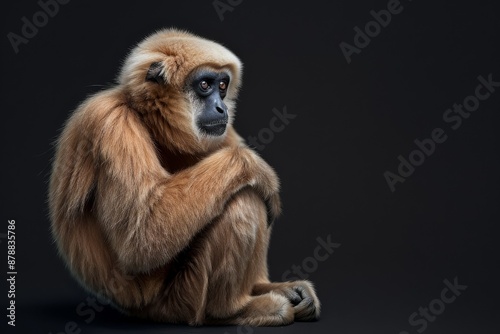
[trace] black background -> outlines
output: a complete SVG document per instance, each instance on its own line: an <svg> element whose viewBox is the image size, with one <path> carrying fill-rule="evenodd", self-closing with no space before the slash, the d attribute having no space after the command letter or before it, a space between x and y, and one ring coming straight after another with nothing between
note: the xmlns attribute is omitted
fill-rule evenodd
<svg viewBox="0 0 500 334"><path fill-rule="evenodd" d="M498 333L499 289L499 157L500 87L455 131L441 119L445 110L473 94L480 75L500 81L500 26L498 1L462 1L402 0L403 12L392 16L391 22L348 64L339 46L342 41L353 44L355 26L362 27L373 19L369 11L386 9L388 1L279 2L245 0L219 17L211 1L142 1L134 2L70 1L15 54L6 36L10 31L20 35L23 15L31 19L40 8L35 0L2 3L2 164L2 233L7 233L7 219L15 219L17 240L16 329L21 333L60 333L68 321L75 321L82 333L204 333L381 333L418 332L407 322L410 315L440 296L446 278L469 287L426 328L425 333ZM89 295L74 282L58 256L50 237L46 203L47 183L54 141L70 112L88 95L112 83L128 50L152 31L172 25L221 42L241 58L245 67L235 127L245 139L269 126L273 107L297 115L260 153L276 169L281 178L284 215L275 223L269 257L271 279L280 281L283 272L313 255L319 237L342 244L308 276L315 284L324 309L320 322L299 323L283 328L191 327L146 323L129 319L107 307L88 323L75 310ZM392 193L382 175L386 170L397 172L399 154L407 157L416 147L413 140L426 138L439 126L449 137ZM7 306L7 287L3 278L0 293L3 312ZM6 240L1 238L2 269L6 273ZM8 321L2 314L2 327Z"/></svg>

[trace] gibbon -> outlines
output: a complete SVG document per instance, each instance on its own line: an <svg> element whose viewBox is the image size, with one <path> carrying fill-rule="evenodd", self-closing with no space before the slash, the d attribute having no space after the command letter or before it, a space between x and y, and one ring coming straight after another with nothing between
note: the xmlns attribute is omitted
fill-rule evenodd
<svg viewBox="0 0 500 334"><path fill-rule="evenodd" d="M217 43L180 30L167 29L152 34L136 46L126 58L115 85L86 99L69 118L57 142L49 188L51 230L60 254L76 279L89 291L108 300L126 314L156 321L194 325L213 324L234 324L256 326L274 326L319 319L320 304L311 283L307 281L272 283L268 279L267 255L272 221L280 212L279 181L273 169L245 143L232 127L237 93L240 85L242 64L232 52Z"/></svg>

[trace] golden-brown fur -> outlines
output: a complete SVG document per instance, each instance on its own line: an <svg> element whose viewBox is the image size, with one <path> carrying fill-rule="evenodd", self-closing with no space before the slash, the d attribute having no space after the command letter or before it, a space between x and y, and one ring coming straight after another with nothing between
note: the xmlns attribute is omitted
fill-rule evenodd
<svg viewBox="0 0 500 334"><path fill-rule="evenodd" d="M68 121L58 141L50 183L49 198L53 235L61 255L74 276L90 291L108 298L118 307L129 314L159 321L185 323L193 325L210 324L285 325L297 320L313 320L319 317L319 303L311 284L306 281L269 283L266 259L270 233L269 221L280 213L279 181L273 170L257 154L247 147L231 126L241 75L241 64L237 57L223 46L182 31L170 29L155 33L139 44L125 61L116 86L94 95L82 103ZM199 132L196 126L196 102L186 85L188 78L200 68L228 71L231 81L224 103L228 106L229 122L225 134L219 137L209 136ZM150 64L161 61L163 85L144 80Z"/></svg>

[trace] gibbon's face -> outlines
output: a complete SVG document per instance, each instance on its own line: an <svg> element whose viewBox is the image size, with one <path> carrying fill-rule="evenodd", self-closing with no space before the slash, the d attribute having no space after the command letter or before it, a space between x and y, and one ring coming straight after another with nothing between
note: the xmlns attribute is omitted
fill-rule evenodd
<svg viewBox="0 0 500 334"><path fill-rule="evenodd" d="M224 102L230 82L230 75L225 70L200 69L192 74L187 82L186 89L191 92L191 95L194 100L195 110L195 122L196 126L201 133L210 136L217 137L221 136L225 133L227 125L229 121L228 108Z"/></svg>
<svg viewBox="0 0 500 334"><path fill-rule="evenodd" d="M117 80L121 90L126 93L128 103L141 114L146 125L152 132L155 140L165 146L180 152L192 154L212 151L225 142L226 136L231 131L238 91L241 83L242 65L240 60L229 50L217 43L182 31L167 29L151 35L136 46L126 58Z"/></svg>

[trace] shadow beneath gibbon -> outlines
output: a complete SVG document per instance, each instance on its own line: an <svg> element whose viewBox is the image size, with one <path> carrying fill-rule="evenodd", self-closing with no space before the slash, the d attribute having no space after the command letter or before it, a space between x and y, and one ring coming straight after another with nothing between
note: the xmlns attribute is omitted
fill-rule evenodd
<svg viewBox="0 0 500 334"><path fill-rule="evenodd" d="M109 305L104 306L88 300L80 301L71 301L52 301L45 303L29 304L21 303L17 306L16 317L16 328L24 333L71 334L104 333L123 333L201 333L236 334L272 331L276 334L276 329L284 327L253 328L242 326L223 325L194 327L186 325L178 325L166 323L159 323L127 316ZM285 326L289 329L294 326Z"/></svg>
<svg viewBox="0 0 500 334"><path fill-rule="evenodd" d="M63 301L51 302L38 304L18 305L17 312L16 327L24 332L32 333L63 334L104 333L127 332L131 333L135 332L140 333L149 332L156 333L168 331L170 333L182 333L191 332L196 329L187 325L177 325L165 323L157 323L128 316L108 305L106 306L85 302ZM220 327L218 333L224 333L224 329Z"/></svg>

